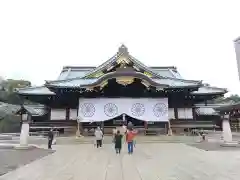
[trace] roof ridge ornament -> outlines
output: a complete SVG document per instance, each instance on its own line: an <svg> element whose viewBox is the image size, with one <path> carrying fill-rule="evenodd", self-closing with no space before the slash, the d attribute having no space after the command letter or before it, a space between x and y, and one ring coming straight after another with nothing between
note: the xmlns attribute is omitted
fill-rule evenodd
<svg viewBox="0 0 240 180"><path fill-rule="evenodd" d="M128 55L129 53L128 52L128 48L123 44L119 47L118 52L117 54L120 55Z"/></svg>

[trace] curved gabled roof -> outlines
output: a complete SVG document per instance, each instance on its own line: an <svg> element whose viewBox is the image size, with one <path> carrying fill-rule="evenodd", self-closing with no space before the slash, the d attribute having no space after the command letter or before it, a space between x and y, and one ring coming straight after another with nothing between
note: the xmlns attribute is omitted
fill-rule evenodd
<svg viewBox="0 0 240 180"><path fill-rule="evenodd" d="M145 70L145 71L150 73L156 77L159 77L159 74L155 71L144 64L128 53L128 48L124 45L122 45L119 49L117 53L108 60L99 66L90 71L83 76L83 78L87 78L88 77L92 74L96 73L103 70L104 69L109 67L110 66L115 62L117 62L120 57L124 57L129 60L133 63L138 67Z"/></svg>
<svg viewBox="0 0 240 180"><path fill-rule="evenodd" d="M153 86L158 87L172 88L185 87L197 87L201 86L201 81L181 80L183 79L167 78L163 77L159 78L150 78L144 74L139 72L133 72L112 72L104 75L99 78L86 79L80 78L75 78L66 80L54 81L47 81L45 85L48 87L70 87L68 88L75 87L81 87L96 86L100 84L104 81L110 79L120 77L129 77L138 78L146 81Z"/></svg>
<svg viewBox="0 0 240 180"><path fill-rule="evenodd" d="M98 78L90 79L79 79L67 80L66 84L63 82L57 83L59 82L48 82L47 81L46 86L50 87L55 86L60 86L64 87L69 86L71 87L75 84L74 87L82 87L93 86L97 86L101 84L103 82L110 79L121 77L131 77L141 79L146 81L150 84L157 87L159 86L163 87L167 87L170 85L166 84L160 84L147 76L145 74L137 72L110 72Z"/></svg>
<svg viewBox="0 0 240 180"><path fill-rule="evenodd" d="M83 77L91 71L97 67L74 66L64 66L57 80L63 80L75 78L81 78ZM160 76L164 77L168 77L173 78L183 79L182 77L177 70L177 68L173 66L155 66L153 67L149 67L149 69L150 69Z"/></svg>

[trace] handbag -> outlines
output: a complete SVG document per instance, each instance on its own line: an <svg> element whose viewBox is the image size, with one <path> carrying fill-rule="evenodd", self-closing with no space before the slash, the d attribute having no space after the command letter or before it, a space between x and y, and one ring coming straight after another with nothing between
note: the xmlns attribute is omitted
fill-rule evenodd
<svg viewBox="0 0 240 180"><path fill-rule="evenodd" d="M52 145L55 145L56 143L56 139L54 139L53 138Z"/></svg>
<svg viewBox="0 0 240 180"><path fill-rule="evenodd" d="M116 141L116 139L114 135L112 142L115 143Z"/></svg>

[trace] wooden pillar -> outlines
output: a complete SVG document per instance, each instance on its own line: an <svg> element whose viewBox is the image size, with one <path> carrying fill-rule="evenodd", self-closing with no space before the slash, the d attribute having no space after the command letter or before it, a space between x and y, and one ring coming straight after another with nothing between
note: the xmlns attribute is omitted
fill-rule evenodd
<svg viewBox="0 0 240 180"><path fill-rule="evenodd" d="M196 120L196 108L194 107L192 107L193 120Z"/></svg>
<svg viewBox="0 0 240 180"><path fill-rule="evenodd" d="M207 106L207 100L204 101L205 106Z"/></svg>
<svg viewBox="0 0 240 180"><path fill-rule="evenodd" d="M104 121L102 121L101 123L101 127L103 134L104 132Z"/></svg>
<svg viewBox="0 0 240 180"><path fill-rule="evenodd" d="M148 129L148 125L147 121L144 121L144 126L145 130Z"/></svg>
<svg viewBox="0 0 240 180"><path fill-rule="evenodd" d="M68 106L66 109L66 118L64 119L69 120L70 120L70 108Z"/></svg>
<svg viewBox="0 0 240 180"><path fill-rule="evenodd" d="M175 106L174 108L174 115L176 120L178 120L178 110Z"/></svg>

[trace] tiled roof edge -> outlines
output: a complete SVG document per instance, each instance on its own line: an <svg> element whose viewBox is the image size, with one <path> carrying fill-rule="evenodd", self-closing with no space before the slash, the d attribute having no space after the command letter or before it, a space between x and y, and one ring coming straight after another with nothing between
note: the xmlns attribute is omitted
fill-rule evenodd
<svg viewBox="0 0 240 180"><path fill-rule="evenodd" d="M162 76L159 75L159 78L150 78L154 80L155 79L162 79L160 78L165 79L175 80L183 82L191 82L196 83L200 85L202 84L202 81L194 80L189 80L174 78ZM46 80L45 83L46 81L45 85L47 85L52 83L63 82L68 82L74 80L80 79L84 79L84 77L77 77L73 78L60 80ZM100 76L99 78L101 78Z"/></svg>

